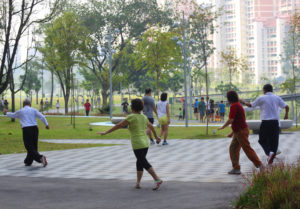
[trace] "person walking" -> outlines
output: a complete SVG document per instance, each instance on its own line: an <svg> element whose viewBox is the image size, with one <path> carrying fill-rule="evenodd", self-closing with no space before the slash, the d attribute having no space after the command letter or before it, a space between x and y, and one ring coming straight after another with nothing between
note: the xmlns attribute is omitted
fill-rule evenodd
<svg viewBox="0 0 300 209"><path fill-rule="evenodd" d="M43 108L44 110L43 106L44 108L44 102L42 98L40 101L40 110L43 114Z"/></svg>
<svg viewBox="0 0 300 209"><path fill-rule="evenodd" d="M7 100L5 98L4 103L4 109L8 110L9 108L8 104L9 106L9 104Z"/></svg>
<svg viewBox="0 0 300 209"><path fill-rule="evenodd" d="M223 101L222 100L219 104L219 111L220 121L223 122L224 122L225 110L225 105Z"/></svg>
<svg viewBox="0 0 300 209"><path fill-rule="evenodd" d="M252 148L248 139L249 135L249 131L245 116L245 112L242 106L239 102L238 95L235 91L227 91L227 99L231 106L230 107L229 119L226 122L222 127L218 128L218 130L222 130L231 124L231 126L233 133L233 137L229 148L230 152L230 156L232 164L233 169L227 173L230 174L241 174L239 161L240 151L241 147L243 149L248 159L252 161L256 168L262 168L262 163L258 157L256 153Z"/></svg>
<svg viewBox="0 0 300 209"><path fill-rule="evenodd" d="M157 116L157 111L155 105L155 101L152 96L152 90L150 88L146 88L148 89L145 89L145 95L142 99L142 100L144 104L143 110L143 114L146 115L149 121L153 126L154 122L153 111ZM150 140L151 144L155 144L155 143L152 137L152 133L151 132L148 128L146 132Z"/></svg>
<svg viewBox="0 0 300 209"><path fill-rule="evenodd" d="M127 98L125 98L124 97L123 102L121 105L122 107L122 111L125 116L128 114L128 107L129 105L127 101Z"/></svg>
<svg viewBox="0 0 300 209"><path fill-rule="evenodd" d="M153 190L157 190L163 182L157 175L151 165L148 161L146 157L149 147L149 141L146 135L146 130L147 128L152 131L152 132L159 143L161 139L158 137L154 128L151 123L146 116L140 113L144 107L142 100L138 99L133 99L131 103L132 114L128 115L124 120L107 131L99 134L105 135L119 129L123 127L129 126L129 132L130 130L132 148L135 155L137 159L136 163L137 175L137 180L135 188L140 189L140 184L143 174L143 169L147 170L154 180L154 185Z"/></svg>
<svg viewBox="0 0 300 209"><path fill-rule="evenodd" d="M57 113L59 113L60 103L59 105L59 101L58 99L56 103Z"/></svg>
<svg viewBox="0 0 300 209"><path fill-rule="evenodd" d="M264 95L257 98L254 102L250 103L240 100L241 103L249 107L255 108L259 107L261 120L262 120L259 133L259 143L262 147L265 153L268 157L268 164L272 164L276 156L278 148L279 140L279 135L280 131L279 126L279 108L285 109L285 113L284 120L288 119L289 106L283 101L280 97L273 94L273 88L271 84L265 84L263 88Z"/></svg>
<svg viewBox="0 0 300 209"><path fill-rule="evenodd" d="M201 97L201 99L199 103L198 104L198 108L200 115L200 122L204 123L202 122L204 122L204 118L206 110L206 105L204 101L204 97Z"/></svg>
<svg viewBox="0 0 300 209"><path fill-rule="evenodd" d="M159 123L161 127L160 137L162 137L163 134L164 136L164 141L162 145L168 145L167 139L168 135L168 127L170 123L170 116L169 109L169 105L167 101L167 93L162 93L160 99L160 100L157 104L157 114L159 122Z"/></svg>
<svg viewBox="0 0 300 209"><path fill-rule="evenodd" d="M84 105L86 113L86 116L89 116L90 108L91 108L91 104L90 104L88 99L87 99L85 104Z"/></svg>
<svg viewBox="0 0 300 209"><path fill-rule="evenodd" d="M198 106L199 102L198 99L195 99L194 108L194 114L197 121L198 119Z"/></svg>
<svg viewBox="0 0 300 209"><path fill-rule="evenodd" d="M23 108L20 110L14 113L8 112L6 109L4 113L10 118L18 118L20 121L22 127L23 135L23 139L24 145L27 151L27 155L24 161L25 166L31 166L34 160L35 161L42 164L44 168L48 164L45 156L40 154L38 151L38 138L39 130L37 124L36 118L39 118L45 125L47 130L49 127L47 120L37 109L31 108L31 102L28 98L23 101Z"/></svg>

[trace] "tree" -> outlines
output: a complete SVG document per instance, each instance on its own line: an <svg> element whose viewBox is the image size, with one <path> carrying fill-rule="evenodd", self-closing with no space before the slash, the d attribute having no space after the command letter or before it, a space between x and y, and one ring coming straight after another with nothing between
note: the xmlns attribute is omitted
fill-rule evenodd
<svg viewBox="0 0 300 209"><path fill-rule="evenodd" d="M192 45L193 49L192 53L194 53L197 60L199 64L198 70L205 69L205 74L206 92L207 102L208 104L209 92L209 80L208 63L208 59L213 53L215 49L213 46L213 41L210 37L214 34L216 27L215 23L217 19L221 14L221 10L215 10L213 6L204 4L198 5L197 2L193 1L193 6L194 10L192 15L190 15L190 30L191 36L196 42ZM206 134L208 135L208 120L207 118Z"/></svg>
<svg viewBox="0 0 300 209"><path fill-rule="evenodd" d="M229 75L229 85L231 90L233 86L232 82L232 78L234 74L235 76L240 71L244 71L248 69L247 59L244 57L238 57L236 53L236 50L232 48L230 48L225 52L221 52L221 54L222 62L228 67Z"/></svg>
<svg viewBox="0 0 300 209"><path fill-rule="evenodd" d="M239 92L237 91L239 91L238 87L232 84L231 85L229 84L224 84L222 80L221 84L220 84L214 89L218 92L219 92L224 95L224 93L225 95L227 91L232 90Z"/></svg>
<svg viewBox="0 0 300 209"><path fill-rule="evenodd" d="M300 60L300 14L296 12L295 12L291 18L288 25L289 25L289 32L288 30L287 38L284 43L284 53L282 56L285 66L284 66L290 79L286 81L286 86L290 86L292 80L292 85L294 86L289 88L294 95L294 101L292 102L292 106L294 107L293 103L296 103L295 104L295 113L296 127L297 125L297 117L298 119L296 96L296 90L297 76L298 78L300 74L299 65L298 67L296 66L297 60Z"/></svg>
<svg viewBox="0 0 300 209"><path fill-rule="evenodd" d="M58 79L63 93L65 104L65 112L68 113L68 105L71 89L74 83L73 80L74 73L73 69L83 64L87 49L86 46L89 44L88 33L87 29L83 25L79 18L72 12L65 12L62 16L58 17L53 23L49 24L45 27L45 35L44 46L39 49L42 53L44 58L43 58L48 67L53 70Z"/></svg>
<svg viewBox="0 0 300 209"><path fill-rule="evenodd" d="M156 90L158 96L160 90L159 81L168 78L171 72L170 71L176 67L176 63L181 62L182 56L180 47L171 39L176 35L172 32L164 32L159 28L151 28L141 37L141 41L137 44L136 51L136 62L138 66L143 66L148 69L148 73L151 75L155 75Z"/></svg>
<svg viewBox="0 0 300 209"><path fill-rule="evenodd" d="M17 50L19 46L19 43L25 32L29 30L29 27L33 26L37 26L50 20L56 15L60 8L60 0L54 0L53 3L49 3L49 1L45 0L21 0L19 1L11 0L0 1L0 50L0 94L5 91L8 86L11 82L11 77L13 74L13 70L18 68L24 65L26 61L18 66L14 65L16 60ZM42 4L48 4L51 12L46 12L47 14L43 18L39 18L36 14Z"/></svg>
<svg viewBox="0 0 300 209"><path fill-rule="evenodd" d="M107 41L106 37L109 32L112 36L112 40L111 44L112 48L116 53L113 57L112 68L113 77L121 74L117 69L123 55L122 50L124 50L127 45L137 43L142 33L152 26L159 24L165 25L167 24L171 24L170 18L171 16L168 10L160 8L155 0L122 0L98 1L90 0L83 5L79 5L77 9L85 25L89 30L92 41L89 46L90 50L90 55L89 62L87 66L94 74L101 83L101 90L103 105L107 105L107 100L109 93L109 80L107 76L109 73L109 69L107 65L107 54L103 54L101 50L105 47L107 49Z"/></svg>
<svg viewBox="0 0 300 209"><path fill-rule="evenodd" d="M39 92L41 88L41 84L40 80L38 76L39 74L38 70L39 70L37 61L30 61L32 62L28 62L28 65L26 75L27 76L23 75L20 76L20 80L24 80L24 84L22 89L28 96L29 94L32 101L32 95L33 91L35 92L36 96L36 101L38 105L38 92Z"/></svg>

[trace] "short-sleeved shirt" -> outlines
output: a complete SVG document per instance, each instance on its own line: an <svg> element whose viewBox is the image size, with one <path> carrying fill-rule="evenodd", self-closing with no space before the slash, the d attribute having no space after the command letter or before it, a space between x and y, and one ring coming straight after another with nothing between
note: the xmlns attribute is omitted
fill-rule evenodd
<svg viewBox="0 0 300 209"><path fill-rule="evenodd" d="M234 119L234 120L231 126L233 131L236 132L237 132L243 129L248 127L247 123L246 122L245 113L244 109L240 103L238 102L234 102L236 103L231 104L230 108L229 119Z"/></svg>
<svg viewBox="0 0 300 209"><path fill-rule="evenodd" d="M194 108L198 108L199 101L195 101L195 103Z"/></svg>
<svg viewBox="0 0 300 209"><path fill-rule="evenodd" d="M132 147L134 150L139 149L148 148L149 146L149 140L146 134L147 124L148 124L148 120L146 116L142 114L129 114L125 119L129 124L129 129L131 137L131 141Z"/></svg>
<svg viewBox="0 0 300 209"><path fill-rule="evenodd" d="M206 106L205 102L201 101L200 101L198 105L198 107L201 112L205 112Z"/></svg>
<svg viewBox="0 0 300 209"><path fill-rule="evenodd" d="M89 103L85 103L84 106L86 111L89 111L90 109L91 104Z"/></svg>
<svg viewBox="0 0 300 209"><path fill-rule="evenodd" d="M153 110L155 106L155 100L150 96L144 96L142 99L143 103L144 101L144 105L143 114L145 115L149 118L154 118L153 115Z"/></svg>
<svg viewBox="0 0 300 209"><path fill-rule="evenodd" d="M219 105L219 110L220 108L219 112L221 113L225 113L225 104L221 103Z"/></svg>
<svg viewBox="0 0 300 209"><path fill-rule="evenodd" d="M278 96L277 96L270 92L269 92L264 95L256 99L251 105L254 108L259 107L260 109L261 120L278 120L279 116L279 108L283 109L288 105Z"/></svg>

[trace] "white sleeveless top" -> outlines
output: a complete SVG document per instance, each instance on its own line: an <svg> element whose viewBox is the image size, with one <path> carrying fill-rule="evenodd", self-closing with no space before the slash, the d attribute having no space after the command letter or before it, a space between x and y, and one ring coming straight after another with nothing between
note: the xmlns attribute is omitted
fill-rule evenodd
<svg viewBox="0 0 300 209"><path fill-rule="evenodd" d="M157 104L157 108L158 118L160 118L166 115L167 113L166 107L167 107L168 102L166 101L159 101Z"/></svg>

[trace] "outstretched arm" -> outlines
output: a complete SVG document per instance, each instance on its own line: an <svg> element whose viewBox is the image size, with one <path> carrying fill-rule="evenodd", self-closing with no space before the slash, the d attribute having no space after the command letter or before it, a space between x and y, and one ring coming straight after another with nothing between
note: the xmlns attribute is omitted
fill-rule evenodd
<svg viewBox="0 0 300 209"><path fill-rule="evenodd" d="M4 110L4 115L5 115L10 118L19 118L19 115L20 111L14 112L8 112L8 110Z"/></svg>
<svg viewBox="0 0 300 209"><path fill-rule="evenodd" d="M235 119L231 118L227 120L225 124L221 127L218 128L218 130L221 130L225 128L231 124L232 124L234 120Z"/></svg>
<svg viewBox="0 0 300 209"><path fill-rule="evenodd" d="M105 135L119 129L124 127L130 124L128 122L127 120L124 120L122 121L121 122L117 124L113 127L105 132L100 132L97 134Z"/></svg>
<svg viewBox="0 0 300 209"><path fill-rule="evenodd" d="M287 104L285 107L285 113L284 120L287 120L288 119L289 107Z"/></svg>
<svg viewBox="0 0 300 209"><path fill-rule="evenodd" d="M46 128L46 129L50 129L50 128L46 119L45 116L38 111L36 109L36 117L38 118L45 124Z"/></svg>
<svg viewBox="0 0 300 209"><path fill-rule="evenodd" d="M252 107L251 103L247 102L243 101L245 100L240 100L240 103L249 107Z"/></svg>

